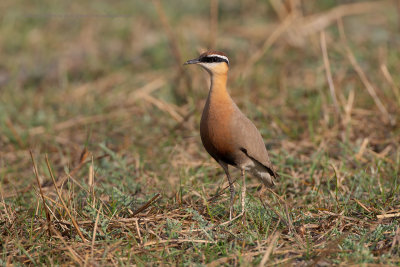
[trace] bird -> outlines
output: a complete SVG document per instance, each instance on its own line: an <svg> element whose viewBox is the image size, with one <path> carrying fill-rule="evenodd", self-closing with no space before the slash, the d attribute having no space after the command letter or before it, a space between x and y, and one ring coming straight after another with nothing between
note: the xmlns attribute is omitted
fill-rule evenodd
<svg viewBox="0 0 400 267"><path fill-rule="evenodd" d="M206 150L224 170L228 180L230 191L230 198L229 219L228 223L242 216L245 211L245 197L246 193L245 178L245 172L247 171L255 177L267 187L273 188L279 176L272 164L269 158L268 153L261 134L251 120L244 115L232 99L227 89L227 83L229 67L229 59L225 53L217 51L210 50L203 53L197 58L186 61L183 65L199 65L208 72L211 80L211 84L200 122L200 134L203 145ZM241 201L242 211L234 218L232 218L235 192L235 187L231 176L229 172L229 166L232 166L240 170L242 179Z"/></svg>

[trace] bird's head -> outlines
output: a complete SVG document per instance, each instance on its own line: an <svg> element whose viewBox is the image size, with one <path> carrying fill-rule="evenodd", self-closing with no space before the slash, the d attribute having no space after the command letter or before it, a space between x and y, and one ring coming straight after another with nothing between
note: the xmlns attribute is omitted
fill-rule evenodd
<svg viewBox="0 0 400 267"><path fill-rule="evenodd" d="M217 74L225 74L228 72L229 66L229 60L227 56L223 52L213 51L208 51L204 53L203 53L197 58L190 60L187 61L183 64L186 65L191 64L195 64L199 65L212 75Z"/></svg>

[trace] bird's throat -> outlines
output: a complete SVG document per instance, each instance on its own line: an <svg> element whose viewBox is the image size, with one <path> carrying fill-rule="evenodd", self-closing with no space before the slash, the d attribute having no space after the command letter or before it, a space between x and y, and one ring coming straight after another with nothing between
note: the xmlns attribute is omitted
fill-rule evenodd
<svg viewBox="0 0 400 267"><path fill-rule="evenodd" d="M227 74L221 74L215 75L215 74L211 76L211 85L209 94L209 98L208 100L213 104L218 104L215 102L220 102L231 101L231 99L226 87L227 83Z"/></svg>

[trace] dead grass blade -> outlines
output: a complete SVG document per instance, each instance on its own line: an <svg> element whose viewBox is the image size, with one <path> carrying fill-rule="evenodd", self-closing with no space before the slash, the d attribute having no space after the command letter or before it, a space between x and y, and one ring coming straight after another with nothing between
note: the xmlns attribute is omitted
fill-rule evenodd
<svg viewBox="0 0 400 267"><path fill-rule="evenodd" d="M3 207L6 214L8 220L11 225L12 223L12 221L8 210L7 207L6 203L5 203L2 190L0 188L0 193Z"/></svg>
<svg viewBox="0 0 400 267"><path fill-rule="evenodd" d="M166 34L169 41L171 50L176 62L176 65L178 69L183 69L181 64L183 64L181 55L177 40L173 31L169 23L163 7L160 1L158 0L153 0L153 3L155 7L163 28Z"/></svg>
<svg viewBox="0 0 400 267"><path fill-rule="evenodd" d="M52 128L53 131L59 131L83 125L97 123L101 122L118 117L129 116L130 110L136 110L136 107L133 107L129 109L121 109L105 114L101 114L89 116L79 116L59 123L55 125ZM29 129L28 134L32 136L43 134L46 132L46 128L42 126L40 126Z"/></svg>
<svg viewBox="0 0 400 267"><path fill-rule="evenodd" d="M331 71L328 54L327 49L325 33L324 31L321 31L320 36L320 41L324 64L326 75L330 91L331 96L335 109L337 117L340 117L340 108L337 100L334 83L333 82Z"/></svg>
<svg viewBox="0 0 400 267"><path fill-rule="evenodd" d="M306 17L301 25L300 30L303 36L309 35L320 31L332 24L339 19L346 16L375 12L385 7L385 5L393 3L392 1L369 1L371 2L366 2L346 4L341 5L324 12Z"/></svg>
<svg viewBox="0 0 400 267"><path fill-rule="evenodd" d="M286 201L280 196L272 190L270 188L266 188L266 189L278 198L280 204L283 204L286 218L284 218L270 205L265 201L261 203L268 205L267 206L286 224L286 225L291 233L292 232L297 242L301 247L305 248L306 246L300 235L297 232L293 224L292 219L290 215L288 205Z"/></svg>
<svg viewBox="0 0 400 267"><path fill-rule="evenodd" d="M186 242L209 244L213 244L217 243L214 241L202 240L198 240L192 239L194 240L188 239L170 239L168 240L163 240L149 241L143 244L143 247L166 243L188 243Z"/></svg>
<svg viewBox="0 0 400 267"><path fill-rule="evenodd" d="M380 219L391 218L400 217L400 212L396 213L385 214L377 215L377 218Z"/></svg>
<svg viewBox="0 0 400 267"><path fill-rule="evenodd" d="M391 87L394 95L395 95L398 105L400 105L400 90L396 85L393 80L392 76L389 71L386 65L385 64L381 64L380 69L381 67L381 71L384 77ZM400 16L400 13L399 14Z"/></svg>
<svg viewBox="0 0 400 267"><path fill-rule="evenodd" d="M294 16L290 15L289 15L272 33L264 42L261 48L253 53L252 54L248 61L244 64L242 75L243 78L246 78L250 72L250 71L255 63L260 60L272 45L281 37L283 33L285 33L292 24L294 20Z"/></svg>
<svg viewBox="0 0 400 267"><path fill-rule="evenodd" d="M387 4L393 3L391 1L381 1L377 2L375 1L359 3L344 4L333 8L327 11L305 17L302 16L299 2L295 1L289 1L292 10L288 11L286 6L279 1L275 0L269 1L282 22L291 15L295 19L296 23L293 23L291 28L287 30L288 41L291 45L298 46L303 46L306 44L305 37L321 31L342 17L373 12L383 8Z"/></svg>
<svg viewBox="0 0 400 267"><path fill-rule="evenodd" d="M12 133L20 148L24 148L24 143L21 137L18 133L18 132L15 128L13 124L9 118L7 118L5 122L6 122L6 124Z"/></svg>
<svg viewBox="0 0 400 267"><path fill-rule="evenodd" d="M87 241L84 237L82 233L79 228L79 227L67 206L66 205L56 184L56 182L50 165L47 154L45 155L46 163L46 164L53 182L54 187L59 198L64 208L71 220L78 233L84 243L85 242Z"/></svg>
<svg viewBox="0 0 400 267"><path fill-rule="evenodd" d="M143 244L143 241L140 231L138 220L135 220L135 224L137 233L140 241L140 244Z"/></svg>
<svg viewBox="0 0 400 267"><path fill-rule="evenodd" d="M343 119L342 120L343 125L348 125L351 121L351 115L352 113L355 96L355 92L354 89L351 89L349 93L347 101L344 102L346 102L344 105L344 112L345 114Z"/></svg>
<svg viewBox="0 0 400 267"><path fill-rule="evenodd" d="M400 30L400 1L397 1L397 8L398 22L399 32Z"/></svg>
<svg viewBox="0 0 400 267"><path fill-rule="evenodd" d="M268 247L259 265L259 267L265 266L265 265L269 259L275 246L275 244L279 238L280 236L280 232L276 232L272 238Z"/></svg>
<svg viewBox="0 0 400 267"><path fill-rule="evenodd" d="M210 0L210 39L209 48L211 49L215 49L217 41L218 31L218 0Z"/></svg>
<svg viewBox="0 0 400 267"><path fill-rule="evenodd" d="M73 127L77 127L83 125L97 123L118 117L128 116L130 111L131 110L135 110L136 106L129 109L124 108L116 110L106 114L101 114L89 116L81 117L77 117L55 124L52 128L53 131L60 131L68 129ZM160 104L160 101L152 97L149 101L149 94L163 86L165 83L165 79L157 79L141 88L128 95L126 104L131 104L141 98L147 98L148 101L151 102L162 110L168 111L177 121L181 117L178 113L177 115L175 110L167 105ZM29 136L33 136L37 135L44 134L46 131L45 127L41 126L36 127L32 128L28 131Z"/></svg>
<svg viewBox="0 0 400 267"><path fill-rule="evenodd" d="M94 247L96 236L98 224L99 219L101 210L102 208L102 204L100 204L100 206L98 210L95 222L92 237L93 235L92 239L91 248L91 257L93 260L94 248Z"/></svg>
<svg viewBox="0 0 400 267"><path fill-rule="evenodd" d="M192 91L192 87L190 81L190 77L188 77L187 72L184 71L182 57L180 52L181 50L179 47L177 39L174 32L171 27L168 20L163 7L160 0L152 0L155 7L161 22L163 28L166 35L168 39L170 48L175 59L175 66L177 70L176 79L173 83L179 85L182 78L183 79L185 86L187 90ZM185 92L179 89L179 86L177 87L174 92L177 96L177 100L181 100L186 99Z"/></svg>
<svg viewBox="0 0 400 267"><path fill-rule="evenodd" d="M390 250L390 253L392 253L392 252L396 245L396 243L398 247L400 243L400 227L398 226L396 230L395 234L393 238Z"/></svg>
<svg viewBox="0 0 400 267"><path fill-rule="evenodd" d="M61 241L67 249L71 257L79 266L83 266L83 260L79 254L70 246L67 243L64 239L62 235L55 229L53 229L56 235Z"/></svg>
<svg viewBox="0 0 400 267"><path fill-rule="evenodd" d="M70 172L65 175L60 179L56 182L57 187L61 187L65 182L68 178L72 179L75 183L83 189L85 189L80 185L81 184L74 179L73 180L73 175L77 173L81 168L84 165L90 162L91 161L80 161L78 165ZM98 160L108 156L107 154L100 156L95 158L95 160Z"/></svg>
<svg viewBox="0 0 400 267"><path fill-rule="evenodd" d="M325 249L320 252L320 253L313 261L310 265L311 266L318 266L319 261L326 258L326 257L332 253L337 252L337 251L336 247L340 245L350 234L351 233L345 233L337 239L329 242L325 245Z"/></svg>
<svg viewBox="0 0 400 267"><path fill-rule="evenodd" d="M381 100L379 98L374 88L368 79L365 73L360 66L357 61L355 57L348 44L344 29L343 22L339 18L338 22L339 34L340 32L341 39L346 51L347 56L351 64L370 95L374 101L379 110L382 114L385 122L393 124L394 122Z"/></svg>
<svg viewBox="0 0 400 267"><path fill-rule="evenodd" d="M50 237L51 235L51 218L48 210L46 204L45 199L41 185L39 178L39 176L37 166L33 156L33 154L31 150L29 150L33 166L36 179L39 189L43 205L43 209L45 210L46 217L48 225L48 231Z"/></svg>
<svg viewBox="0 0 400 267"><path fill-rule="evenodd" d="M285 218L276 211L268 202L264 201L263 202L261 198L260 197L261 202L264 206L265 208L265 205L269 207L268 208L278 216L280 220L284 222L285 225L289 228L290 228L289 222L288 222L286 218Z"/></svg>
<svg viewBox="0 0 400 267"><path fill-rule="evenodd" d="M156 195L147 202L134 212L133 212L132 216L134 216L138 214L146 209L162 195L159 193L156 194Z"/></svg>
<svg viewBox="0 0 400 267"><path fill-rule="evenodd" d="M161 78L150 82L146 84L142 87L131 92L126 98L127 99L125 103L126 104L131 104L135 103L138 99L140 99L144 96L149 95L155 91L159 89L165 85L166 83L165 79Z"/></svg>
<svg viewBox="0 0 400 267"><path fill-rule="evenodd" d="M124 105L129 105L135 103L138 99L142 99L150 103L155 106L161 110L166 112L174 119L179 123L183 121L183 117L178 113L177 108L173 105L165 102L152 96L151 93L165 85L166 81L163 79L158 79L147 84L141 88L133 92L127 97L127 101L125 101Z"/></svg>
<svg viewBox="0 0 400 267"><path fill-rule="evenodd" d="M353 200L365 210L369 213L371 213L371 209L370 211L363 203L358 200L354 198Z"/></svg>
<svg viewBox="0 0 400 267"><path fill-rule="evenodd" d="M270 0L270 3L273 8L275 12L278 16L281 21L282 21L287 17L289 13L284 4L283 1L279 0Z"/></svg>
<svg viewBox="0 0 400 267"><path fill-rule="evenodd" d="M366 151L366 149L369 143L369 138L364 138L362 143L358 152L355 156L356 159L361 161L363 160L363 156Z"/></svg>
<svg viewBox="0 0 400 267"><path fill-rule="evenodd" d="M89 169L88 182L89 192L93 194L94 197L94 171L93 160L93 156L92 159L90 166L89 165Z"/></svg>
<svg viewBox="0 0 400 267"><path fill-rule="evenodd" d="M143 99L148 102L152 104L161 110L166 112L175 120L179 123L183 121L183 117L177 112L173 105L170 104L156 98L150 95L143 95Z"/></svg>

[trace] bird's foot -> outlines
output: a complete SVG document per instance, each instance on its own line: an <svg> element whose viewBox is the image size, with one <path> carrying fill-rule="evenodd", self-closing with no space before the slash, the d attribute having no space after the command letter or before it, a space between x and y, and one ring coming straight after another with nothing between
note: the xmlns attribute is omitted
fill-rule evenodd
<svg viewBox="0 0 400 267"><path fill-rule="evenodd" d="M229 221L224 222L220 224L219 225L219 226L228 225L237 219L243 216L245 212L245 210L242 210L240 214L239 214L233 218L232 218L230 213L230 217Z"/></svg>

